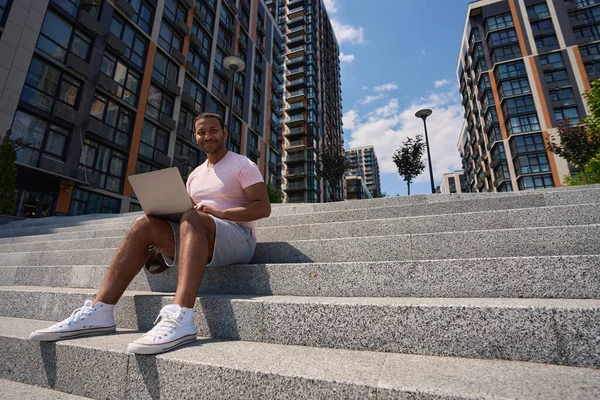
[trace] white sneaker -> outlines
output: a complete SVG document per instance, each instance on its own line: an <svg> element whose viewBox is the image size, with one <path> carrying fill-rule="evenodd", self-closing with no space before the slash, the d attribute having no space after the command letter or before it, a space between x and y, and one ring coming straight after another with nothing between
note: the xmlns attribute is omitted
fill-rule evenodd
<svg viewBox="0 0 600 400"><path fill-rule="evenodd" d="M42 341L53 341L78 337L112 333L116 330L116 326L114 318L114 305L109 305L98 301L93 307L91 300L86 300L84 304L81 308L74 310L70 317L47 328L35 331L30 334L29 340Z"/></svg>
<svg viewBox="0 0 600 400"><path fill-rule="evenodd" d="M183 308L175 304L171 304L162 308L155 322L156 325L148 332L140 338L129 344L128 349L129 352L139 354L156 354L171 350L182 345L196 340L197 333L194 325L193 312L193 308Z"/></svg>

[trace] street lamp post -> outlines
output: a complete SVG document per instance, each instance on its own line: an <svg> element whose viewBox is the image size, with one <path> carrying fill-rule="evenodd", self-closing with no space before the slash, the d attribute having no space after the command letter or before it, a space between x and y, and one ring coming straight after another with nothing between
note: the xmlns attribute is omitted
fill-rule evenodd
<svg viewBox="0 0 600 400"><path fill-rule="evenodd" d="M245 62L240 58L236 56L227 56L223 61L224 66L231 72L231 85L232 85L230 101L229 106L229 113L227 119L227 126L228 132L231 128L232 124L233 107L234 103L235 89L235 78L236 72L245 68ZM226 147L229 151L230 134L228 134L226 143Z"/></svg>
<svg viewBox="0 0 600 400"><path fill-rule="evenodd" d="M426 122L426 118L432 114L432 110L428 109L423 109L416 112L415 115L417 118L421 118L423 120L425 132L425 136L427 152L429 168L430 176L431 187L432 193L436 193L434 181L432 168L432 164L430 152L430 148L428 138L427 127Z"/></svg>

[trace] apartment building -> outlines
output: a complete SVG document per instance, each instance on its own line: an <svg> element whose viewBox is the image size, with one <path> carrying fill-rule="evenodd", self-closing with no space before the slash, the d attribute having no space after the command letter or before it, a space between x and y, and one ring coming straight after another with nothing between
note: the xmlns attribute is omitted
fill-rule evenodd
<svg viewBox="0 0 600 400"><path fill-rule="evenodd" d="M346 196L346 200L356 200L372 198L371 192L365 183L362 176L349 175L345 177L344 181L345 185Z"/></svg>
<svg viewBox="0 0 600 400"><path fill-rule="evenodd" d="M446 194L457 193L464 193L469 192L469 188L464 171L461 170L449 173L443 174L441 183L436 187L436 193Z"/></svg>
<svg viewBox="0 0 600 400"><path fill-rule="evenodd" d="M205 157L194 142L192 121L199 112L210 111L222 115L229 128L229 149L247 156L257 163L267 182L276 187L280 186L283 77L283 36L275 19L262 0L10 0L0 2L0 20L3 25L0 47L3 55L0 64L0 131L2 135L10 128L14 139L20 138L27 144L18 151L18 199L16 209L20 216L41 216L59 214L117 213L140 209L126 177L134 174L174 166L186 177ZM223 59L234 54L245 62L245 68L234 73L226 67Z"/></svg>
<svg viewBox="0 0 600 400"><path fill-rule="evenodd" d="M350 169L346 170L346 177L353 176L357 176L362 177L370 192L372 197L381 197L381 188L380 175L377 157L373 145L368 146L346 149L346 158L350 165Z"/></svg>
<svg viewBox="0 0 600 400"><path fill-rule="evenodd" d="M561 186L564 177L570 175L573 170L566 161L547 150L548 138L556 133L558 123L566 120L575 125L586 113L586 105L581 95L590 88L590 81L600 76L600 0L480 0L469 4L461 44L457 69L465 121L458 145L470 191L514 191Z"/></svg>
<svg viewBox="0 0 600 400"><path fill-rule="evenodd" d="M344 200L344 185L341 181L336 185L331 185L316 176L317 163L320 152L325 148L343 149L342 114L339 57L339 46L322 0L274 0L267 3L275 12L279 26L285 37L285 106L284 111L283 182L284 201L290 203L309 203Z"/></svg>

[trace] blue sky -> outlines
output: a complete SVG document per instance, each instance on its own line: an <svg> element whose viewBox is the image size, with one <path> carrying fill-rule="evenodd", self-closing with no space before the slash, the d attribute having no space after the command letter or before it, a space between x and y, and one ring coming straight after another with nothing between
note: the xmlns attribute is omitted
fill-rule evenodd
<svg viewBox="0 0 600 400"><path fill-rule="evenodd" d="M423 123L413 115L419 108L430 108L434 112L427 120L435 182L439 183L442 174L461 168L461 161L456 147L463 119L463 113L456 81L456 68L461 38L469 0L324 0L340 46L345 148L374 144L379 161L383 191L390 195L407 195L407 185L398 175L392 159L393 152L408 137L423 133ZM430 193L428 168L411 186L411 194Z"/></svg>

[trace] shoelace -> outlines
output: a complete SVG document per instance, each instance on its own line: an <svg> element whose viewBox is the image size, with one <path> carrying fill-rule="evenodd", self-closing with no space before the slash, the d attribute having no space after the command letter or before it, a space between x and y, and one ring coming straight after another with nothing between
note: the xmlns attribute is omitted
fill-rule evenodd
<svg viewBox="0 0 600 400"><path fill-rule="evenodd" d="M84 306L75 310L74 310L70 317L68 318L66 322L67 324L71 324L71 322L78 322L79 318L83 318L90 315L93 310L93 308Z"/></svg>
<svg viewBox="0 0 600 400"><path fill-rule="evenodd" d="M166 311L161 311L159 315L154 322L155 326L148 332L143 336L148 336L152 338L161 338L168 333L172 333L172 331L177 325L182 326L177 320L178 315L175 315Z"/></svg>

